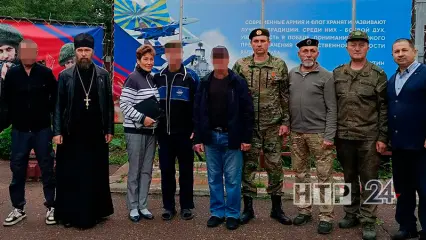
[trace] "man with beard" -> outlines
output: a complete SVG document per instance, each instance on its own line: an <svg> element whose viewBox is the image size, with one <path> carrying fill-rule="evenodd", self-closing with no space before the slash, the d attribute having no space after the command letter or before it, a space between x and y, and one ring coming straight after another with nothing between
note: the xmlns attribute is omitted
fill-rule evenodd
<svg viewBox="0 0 426 240"><path fill-rule="evenodd" d="M57 153L57 193L55 218L67 227L89 228L94 226L106 217L114 213L109 185L109 169L108 144L112 139L114 126L113 121L114 114L113 107L111 82L107 71L95 65L92 61L94 53L94 38L85 32L74 37L74 42L77 61L76 65L61 72L59 76L59 82L58 95L54 117L54 142L58 144Z"/></svg>
<svg viewBox="0 0 426 240"><path fill-rule="evenodd" d="M0 132L9 127L10 121L6 105L4 98L4 86L3 81L8 70L19 62L17 58L18 47L19 43L23 40L22 34L14 28L9 25L5 24L0 24Z"/></svg>
<svg viewBox="0 0 426 240"><path fill-rule="evenodd" d="M282 203L281 199L283 184L283 173L281 155L283 141L283 137L289 134L288 90L288 69L286 63L281 59L270 54L268 51L270 45L269 30L263 29L255 29L250 33L249 37L254 54L238 60L234 65L233 70L247 81L253 100L255 115L255 125L253 134L252 147L248 152L244 154L242 189L242 193L244 198L244 210L241 216L241 222L245 224L255 217L252 204L253 198L257 193L257 187L255 183L255 173L258 168L259 158L262 163L264 162L264 167L268 174L268 183L267 192L271 195L272 207L270 217L286 225L292 225L291 219L286 216L282 209Z"/></svg>
<svg viewBox="0 0 426 240"><path fill-rule="evenodd" d="M290 109L292 149L291 148L293 169L296 171L296 183L310 183L310 157L311 153L315 157L318 180L319 183L330 184L332 179L333 161L333 155L332 148L335 136L337 115L335 89L332 73L325 69L316 61L319 55L318 47L319 41L315 39L308 38L298 43L299 50L298 54L302 62L301 65L292 69L289 74L290 90ZM319 217L318 233L325 234L332 232L333 209L333 205L321 205ZM299 214L293 221L294 225L303 225L312 220L312 204L298 206ZM296 195L300 197L298 188L296 188Z"/></svg>
<svg viewBox="0 0 426 240"><path fill-rule="evenodd" d="M21 64L11 68L6 75L5 80L5 98L7 106L9 110L12 127L12 152L10 160L10 166L12 173L12 179L9 189L11 199L14 209L5 220L3 226L12 226L24 219L26 215L24 208L26 204L25 195L25 184L30 150L34 149L42 174L43 189L47 207L46 224L55 224L54 213L55 184L54 173L54 162L52 144L52 138L51 119L54 108L57 88L57 82L51 70L43 65L36 63L38 48L35 42L31 40L23 40L20 45L20 56Z"/></svg>
<svg viewBox="0 0 426 240"><path fill-rule="evenodd" d="M347 42L347 50L351 59L349 63L338 66L333 72L337 97L337 107L338 111L337 122L336 147L338 160L343 168L345 183L351 184L351 204L344 206L345 216L339 223L340 228L351 228L358 225L361 220L363 230L363 239L369 240L376 239L376 232L375 228L377 205L365 202L374 191L365 187L368 181L378 179L378 171L380 166L381 154L386 150L387 136L387 76L381 68L368 61L366 57L369 49L369 36L364 32L357 30L350 33ZM360 194L360 181L363 189Z"/></svg>

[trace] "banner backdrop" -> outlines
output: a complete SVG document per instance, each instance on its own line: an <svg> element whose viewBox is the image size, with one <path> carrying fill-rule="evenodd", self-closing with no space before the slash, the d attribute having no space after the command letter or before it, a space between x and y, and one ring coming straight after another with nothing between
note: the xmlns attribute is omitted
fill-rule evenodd
<svg viewBox="0 0 426 240"><path fill-rule="evenodd" d="M103 66L103 43L104 31L102 27L97 27L66 25L43 23L33 23L28 21L22 20L17 21L11 20L0 19L0 24L6 24L14 28L21 34L24 39L30 39L37 43L39 51L37 61L44 61L47 67L53 70L55 76L58 77L59 74L64 68L59 65L59 53L61 48L64 44L72 42L75 35L85 32L92 35L95 40L95 54L93 59L94 63L100 66Z"/></svg>
<svg viewBox="0 0 426 240"><path fill-rule="evenodd" d="M296 43L307 37L315 38L319 40L320 55L318 60L321 65L330 71L339 65L350 61L346 49L346 39L352 27L352 0L265 0L265 27L269 29L271 34L271 42L270 53L284 59L290 69L298 65L300 61L298 57ZM238 58L253 54L248 37L251 30L261 26L261 0L184 0L183 38L184 48L184 64L202 77L212 69L210 59L210 50L217 45L223 45L227 47L230 53L230 68ZM144 43L150 43L156 50L155 66L158 70L165 65L164 49L163 45L170 40L179 38L179 22L180 0L115 0L114 9L115 33L114 93L116 104L121 93L121 87L128 74L133 71L136 63L135 54L136 48ZM400 37L410 38L412 0L357 0L356 28L367 32L370 37L370 50L368 54L368 59L383 68L389 76L396 70L391 54L392 42ZM394 13L398 8L398 14Z"/></svg>

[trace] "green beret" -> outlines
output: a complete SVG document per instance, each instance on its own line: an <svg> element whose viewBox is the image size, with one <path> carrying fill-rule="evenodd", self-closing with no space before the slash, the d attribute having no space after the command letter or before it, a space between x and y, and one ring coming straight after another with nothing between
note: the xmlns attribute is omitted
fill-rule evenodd
<svg viewBox="0 0 426 240"><path fill-rule="evenodd" d="M369 40L367 33L359 30L354 30L356 31L352 31L349 35L347 39L347 42L352 41L359 40L363 40L367 42L368 44Z"/></svg>
<svg viewBox="0 0 426 240"><path fill-rule="evenodd" d="M306 46L314 46L318 47L319 41L315 39L309 38L303 40L298 43L297 42L297 47L300 48Z"/></svg>
<svg viewBox="0 0 426 240"><path fill-rule="evenodd" d="M13 27L7 24L0 24L0 45L9 45L17 49L20 43L23 39L23 37L21 33Z"/></svg>
<svg viewBox="0 0 426 240"><path fill-rule="evenodd" d="M74 44L72 43L68 43L64 45L61 48L59 55L59 62L60 66L64 66L67 61L75 56Z"/></svg>
<svg viewBox="0 0 426 240"><path fill-rule="evenodd" d="M260 36L264 36L269 37L270 35L269 31L266 29L262 28L259 28L255 29L250 33L249 38L251 41L253 37Z"/></svg>

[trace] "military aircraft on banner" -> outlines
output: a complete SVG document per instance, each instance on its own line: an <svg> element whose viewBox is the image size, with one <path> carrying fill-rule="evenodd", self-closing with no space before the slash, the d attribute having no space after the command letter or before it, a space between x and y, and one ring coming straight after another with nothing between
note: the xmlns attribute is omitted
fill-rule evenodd
<svg viewBox="0 0 426 240"><path fill-rule="evenodd" d="M141 39L151 39L158 40L158 38L163 37L176 35L179 33L175 30L179 28L179 21L174 21L169 24L160 26L153 24L149 27L144 23L142 21L140 24L141 27L135 28L131 30L140 32L140 35L136 38ZM184 17L182 21L182 25L186 25L200 21L196 18L190 18Z"/></svg>
<svg viewBox="0 0 426 240"><path fill-rule="evenodd" d="M156 55L156 56L160 55L160 56L164 54L165 52L164 46L157 40L154 41L154 45L148 40L144 40L144 44L148 44L153 46L152 47L155 49ZM196 42L201 42L201 39L200 39L196 37L185 36L183 37L182 38L182 45L185 46L189 44L198 43Z"/></svg>

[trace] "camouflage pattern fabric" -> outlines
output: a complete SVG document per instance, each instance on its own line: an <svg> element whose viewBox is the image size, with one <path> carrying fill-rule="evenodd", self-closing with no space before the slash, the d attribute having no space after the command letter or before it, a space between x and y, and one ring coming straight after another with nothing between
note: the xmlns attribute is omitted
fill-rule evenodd
<svg viewBox="0 0 426 240"><path fill-rule="evenodd" d="M311 183L310 168L310 159L311 153L315 158L315 162L317 173L318 183L328 183L332 184L333 180L332 176L333 168L333 158L334 158L332 149L323 149L322 144L324 140L324 135L320 133L314 134L308 134L291 132L291 143L292 141L291 156L293 169L296 173L296 183ZM319 208L320 212L319 217L319 221L324 221L331 222L334 217L334 209L333 205L320 205ZM312 205L306 204L308 205L298 205L299 214L312 215ZM297 188L296 193L297 198L301 197ZM305 194L309 195L308 189ZM324 195L322 194L321 198L324 199Z"/></svg>

